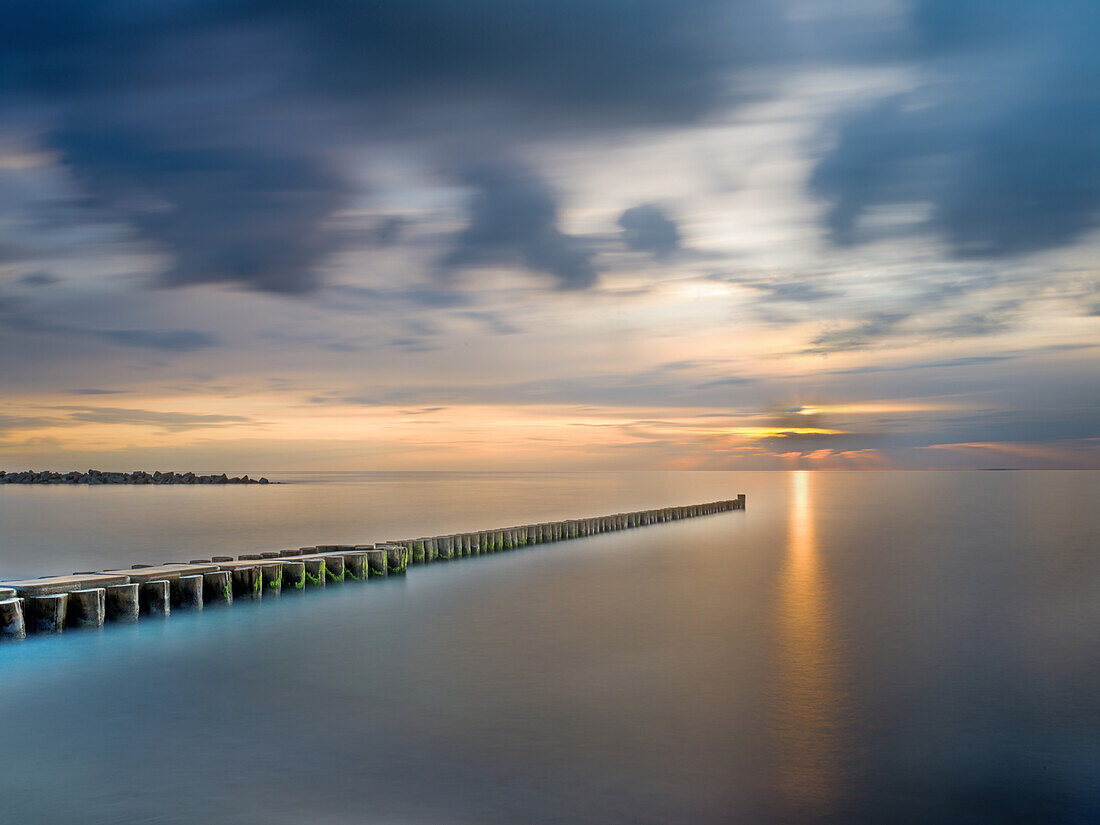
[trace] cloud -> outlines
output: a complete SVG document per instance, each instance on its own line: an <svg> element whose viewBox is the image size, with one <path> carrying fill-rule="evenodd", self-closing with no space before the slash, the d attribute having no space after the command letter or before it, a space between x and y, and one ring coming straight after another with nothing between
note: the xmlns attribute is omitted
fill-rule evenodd
<svg viewBox="0 0 1100 825"><path fill-rule="evenodd" d="M851 245L897 233L898 226L868 226L864 219L878 208L899 205L927 206L915 212L907 230L934 233L957 258L1007 258L1059 247L1074 242L1100 223L1100 108L1089 90L1100 84L1100 52L1094 47L1100 34L1100 7L1092 0L1054 0L1048 3L1014 3L991 0L919 0L914 11L915 48L908 54L915 59L922 79L916 88L838 117L836 145L819 160L810 182L811 190L827 202L826 227L835 244Z"/></svg>
<svg viewBox="0 0 1100 825"><path fill-rule="evenodd" d="M506 320L501 313L486 311L465 311L461 315L480 324L483 330L492 335L515 335L521 333L520 329Z"/></svg>
<svg viewBox="0 0 1100 825"><path fill-rule="evenodd" d="M66 411L71 421L85 423L115 424L159 427L168 432L180 432L208 428L218 428L235 424L256 424L255 420L242 416L153 411L141 409L70 406L57 406L52 409Z"/></svg>
<svg viewBox="0 0 1100 825"><path fill-rule="evenodd" d="M460 167L494 157L518 143L543 139L553 131L602 132L640 124L690 123L741 98L730 74L766 59L782 28L766 0L635 0L627 6L611 0L564 0L554 3L502 0L401 0L310 2L295 0L188 0L153 6L138 0L17 0L6 12L0 39L0 116L35 131L79 187L87 222L122 222L171 261L161 280L170 287L213 282L286 295L310 294L323 284L319 266L348 239L326 229L326 220L364 188L361 171L348 159L384 142L427 157L452 156ZM584 288L596 279L587 253L549 224L512 244L520 264L553 275L561 288ZM364 243L383 246L399 240L404 225L391 218L363 231Z"/></svg>
<svg viewBox="0 0 1100 825"><path fill-rule="evenodd" d="M826 300L844 294L837 290L828 289L807 281L787 281L755 285L767 293L764 300L776 302L791 302L810 303Z"/></svg>
<svg viewBox="0 0 1100 825"><path fill-rule="evenodd" d="M647 252L658 258L666 257L680 249L681 238L676 222L669 217L661 207L655 204L644 204L624 210L617 222L624 232L624 241L631 250Z"/></svg>
<svg viewBox="0 0 1100 825"><path fill-rule="evenodd" d="M204 331L175 329L161 330L135 329L92 330L91 334L121 346L147 348L165 351L190 352L215 346L219 343L218 337Z"/></svg>
<svg viewBox="0 0 1100 825"><path fill-rule="evenodd" d="M825 354L867 348L876 340L893 333L899 325L910 317L909 313L875 312L855 324L826 332L813 339L810 347L803 351L808 354Z"/></svg>
<svg viewBox="0 0 1100 825"><path fill-rule="evenodd" d="M595 284L597 276L591 262L592 254L579 239L561 232L558 227L558 206L556 197L544 182L532 174L513 165L496 163L476 166L466 170L463 181L474 190L468 204L469 224L455 237L453 248L443 261L446 268L457 269L480 265L521 264L532 270L553 275L560 290L587 289Z"/></svg>
<svg viewBox="0 0 1100 825"><path fill-rule="evenodd" d="M7 296L0 295L0 330L6 329L26 333L45 335L55 338L88 338L101 340L118 346L151 349L169 352L191 352L216 346L221 342L217 335L204 331L185 329L98 329L65 322L46 320L43 313L28 306L26 301Z"/></svg>
<svg viewBox="0 0 1100 825"><path fill-rule="evenodd" d="M292 294L312 291L319 284L312 266L329 246L321 222L342 203L347 191L342 182L315 160L265 155L260 150L170 148L150 134L119 135L97 131L59 129L49 138L89 194L88 202L122 217L145 237L174 252L174 263L161 277L166 286L180 286L196 283L232 282L256 290Z"/></svg>
<svg viewBox="0 0 1100 825"><path fill-rule="evenodd" d="M696 389L706 389L722 387L737 386L743 386L753 383L753 379L741 377L725 377L723 378L706 382L695 385Z"/></svg>
<svg viewBox="0 0 1100 825"><path fill-rule="evenodd" d="M33 272L24 275L17 279L17 283L21 285L36 288L47 287L59 283L64 280L47 272Z"/></svg>

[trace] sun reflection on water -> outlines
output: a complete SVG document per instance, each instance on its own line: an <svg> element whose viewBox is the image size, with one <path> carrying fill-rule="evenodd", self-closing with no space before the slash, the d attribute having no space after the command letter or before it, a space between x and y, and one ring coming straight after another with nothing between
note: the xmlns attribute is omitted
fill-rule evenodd
<svg viewBox="0 0 1100 825"><path fill-rule="evenodd" d="M777 707L777 744L784 797L793 808L819 812L827 808L838 796L841 707L841 679L835 630L829 610L827 587L821 572L815 525L812 471L792 472L787 555L780 576L777 618L779 637L779 687Z"/></svg>

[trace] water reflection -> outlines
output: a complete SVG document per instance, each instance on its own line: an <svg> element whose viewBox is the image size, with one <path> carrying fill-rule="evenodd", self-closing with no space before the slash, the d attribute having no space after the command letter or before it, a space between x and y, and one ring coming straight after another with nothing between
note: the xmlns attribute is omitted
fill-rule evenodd
<svg viewBox="0 0 1100 825"><path fill-rule="evenodd" d="M841 683L835 632L830 614L826 586L822 578L816 537L813 495L814 474L800 470L790 475L789 538L784 565L780 575L777 619L780 645L777 720L777 744L783 794L788 804L806 813L826 811L838 796L841 707Z"/></svg>

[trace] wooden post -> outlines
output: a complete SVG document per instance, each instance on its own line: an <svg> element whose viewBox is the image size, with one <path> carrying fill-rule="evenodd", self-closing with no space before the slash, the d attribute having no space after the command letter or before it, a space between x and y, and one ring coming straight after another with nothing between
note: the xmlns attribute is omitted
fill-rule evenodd
<svg viewBox="0 0 1100 825"><path fill-rule="evenodd" d="M106 615L107 620L121 622L136 622L140 614L139 586L135 584L119 584L105 587Z"/></svg>
<svg viewBox="0 0 1100 825"><path fill-rule="evenodd" d="M65 627L68 601L68 593L40 595L27 599L32 611L34 632L46 634L62 633Z"/></svg>
<svg viewBox="0 0 1100 825"><path fill-rule="evenodd" d="M67 622L70 627L81 628L101 628L104 624L106 608L105 603L105 588L93 588L73 591L69 594L67 617Z"/></svg>
<svg viewBox="0 0 1100 825"><path fill-rule="evenodd" d="M170 581L171 607L186 610L202 610L204 601L204 581L203 574L184 575Z"/></svg>
<svg viewBox="0 0 1100 825"><path fill-rule="evenodd" d="M372 577L382 577L386 576L388 572L386 554L385 548L380 547L370 549L367 553L369 575Z"/></svg>
<svg viewBox="0 0 1100 825"><path fill-rule="evenodd" d="M264 597L269 598L280 597L282 586L283 566L281 562L265 564L260 566L262 588Z"/></svg>
<svg viewBox="0 0 1100 825"><path fill-rule="evenodd" d="M26 623L23 610L24 600L16 597L0 600L0 641L14 641L26 639Z"/></svg>
<svg viewBox="0 0 1100 825"><path fill-rule="evenodd" d="M139 587L139 601L142 615L154 617L169 617L171 612L170 582L166 580L155 580L141 583Z"/></svg>
<svg viewBox="0 0 1100 825"><path fill-rule="evenodd" d="M326 580L326 584L333 584L344 582L345 572L344 556L340 555L330 555L324 557Z"/></svg>
<svg viewBox="0 0 1100 825"><path fill-rule="evenodd" d="M390 545L380 545L379 548L385 550L386 562L387 575L400 575L405 573L407 569L407 554L406 549L398 545L388 544Z"/></svg>
<svg viewBox="0 0 1100 825"><path fill-rule="evenodd" d="M306 584L305 561L284 561L282 565L282 572L283 578L282 591L292 593L303 591Z"/></svg>
<svg viewBox="0 0 1100 825"><path fill-rule="evenodd" d="M230 571L222 570L202 574L202 596L204 604L231 604L233 600L232 584Z"/></svg>
<svg viewBox="0 0 1100 825"><path fill-rule="evenodd" d="M231 569L232 587L233 600L258 600L262 598L262 574L258 566L252 567L240 567Z"/></svg>
<svg viewBox="0 0 1100 825"><path fill-rule="evenodd" d="M366 546L357 546L353 552L346 552L342 554L344 559L345 571L345 580L359 581L363 581L368 577L367 564L366 549L373 549Z"/></svg>
<svg viewBox="0 0 1100 825"><path fill-rule="evenodd" d="M306 588L323 588L326 583L326 565L324 559L320 558L308 558L303 560Z"/></svg>

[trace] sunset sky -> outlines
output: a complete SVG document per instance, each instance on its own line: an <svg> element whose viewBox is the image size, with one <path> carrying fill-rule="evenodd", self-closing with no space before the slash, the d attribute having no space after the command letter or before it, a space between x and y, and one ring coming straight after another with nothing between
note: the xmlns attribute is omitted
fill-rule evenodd
<svg viewBox="0 0 1100 825"><path fill-rule="evenodd" d="M328 469L716 469L938 467L1100 467L1100 5L1090 0L261 0L7 0L0 48L0 468L233 470Z"/></svg>

